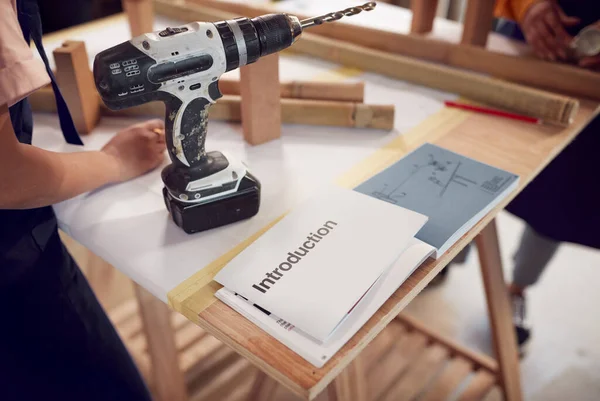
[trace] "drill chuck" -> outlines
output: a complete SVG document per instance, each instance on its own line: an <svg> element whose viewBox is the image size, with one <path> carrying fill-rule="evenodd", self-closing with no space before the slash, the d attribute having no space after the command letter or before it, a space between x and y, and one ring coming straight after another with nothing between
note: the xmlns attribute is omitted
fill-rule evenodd
<svg viewBox="0 0 600 401"><path fill-rule="evenodd" d="M284 14L270 14L254 18L251 20L255 27L257 32L261 47L261 57L275 53L290 47L298 36L302 33L302 29L297 18Z"/></svg>
<svg viewBox="0 0 600 401"><path fill-rule="evenodd" d="M265 15L251 19L243 17L215 23L224 47L227 66L226 70L230 71L255 62L261 57L279 52L291 46L302 32L300 21L295 17L280 13Z"/></svg>

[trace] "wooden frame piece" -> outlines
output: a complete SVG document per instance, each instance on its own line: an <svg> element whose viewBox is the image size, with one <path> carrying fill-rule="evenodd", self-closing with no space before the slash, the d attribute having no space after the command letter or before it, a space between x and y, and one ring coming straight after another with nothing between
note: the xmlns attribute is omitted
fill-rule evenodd
<svg viewBox="0 0 600 401"><path fill-rule="evenodd" d="M412 13L411 24L411 33L419 34L428 33L432 31L438 5L438 0L411 0L411 9Z"/></svg>
<svg viewBox="0 0 600 401"><path fill-rule="evenodd" d="M462 44L485 47L493 25L495 0L468 0L465 17L463 25L463 31L461 41Z"/></svg>
<svg viewBox="0 0 600 401"><path fill-rule="evenodd" d="M75 127L80 134L87 134L91 132L98 123L100 116L100 106L97 100L95 85L92 75L89 70L88 57L84 42L80 41L65 41L62 47L56 48L53 52L56 68L55 76L64 98L71 113Z"/></svg>

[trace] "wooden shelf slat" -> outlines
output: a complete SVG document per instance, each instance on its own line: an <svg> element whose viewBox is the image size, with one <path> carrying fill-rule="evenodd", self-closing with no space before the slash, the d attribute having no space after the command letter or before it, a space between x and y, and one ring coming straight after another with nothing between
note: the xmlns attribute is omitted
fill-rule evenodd
<svg viewBox="0 0 600 401"><path fill-rule="evenodd" d="M432 331L412 317L400 316L389 324L369 346L360 357L366 372L369 400L384 401L439 401L452 399L458 401L483 401L483 397L492 397L499 384L497 367L494 361L471 351L467 351L460 345Z"/></svg>
<svg viewBox="0 0 600 401"><path fill-rule="evenodd" d="M475 373L465 390L457 400L458 401L480 401L487 395L497 382L497 377L483 370L481 370Z"/></svg>
<svg viewBox="0 0 600 401"><path fill-rule="evenodd" d="M229 399L228 400L243 399L251 384L249 376L252 371L250 364L221 342L193 323L179 313L172 312L170 318L175 340L179 367L184 375L187 386L194 399L211 400ZM147 349L147 342L143 329L137 301L133 299L110 311L109 316L132 356L151 390L155 388L153 381L151 361ZM244 383L245 387L239 387Z"/></svg>
<svg viewBox="0 0 600 401"><path fill-rule="evenodd" d="M446 365L450 352L448 349L438 344L434 344L425 350L413 366L411 370L401 377L384 395L380 401L411 401L416 400L419 395L423 393L429 384L442 369Z"/></svg>
<svg viewBox="0 0 600 401"><path fill-rule="evenodd" d="M418 320L404 313L400 313L395 319L427 336L433 340L444 345L450 349L455 353L471 361L476 365L489 371L495 374L498 370L498 364L494 359L486 355L478 353L454 341L439 335L424 324Z"/></svg>
<svg viewBox="0 0 600 401"><path fill-rule="evenodd" d="M397 325L397 329L393 333L389 330L385 330L378 335L372 343L368 345L358 357L362 359L362 363L366 370L369 371L376 366L379 360L383 358L393 347L394 345L398 343L400 336L404 335L406 331L405 327L401 325Z"/></svg>
<svg viewBox="0 0 600 401"><path fill-rule="evenodd" d="M442 372L434 382L431 387L420 401L438 401L447 399L450 395L454 393L461 384L469 375L472 371L472 363L460 357L453 358L455 359L450 360Z"/></svg>
<svg viewBox="0 0 600 401"><path fill-rule="evenodd" d="M368 372L369 386L369 393L374 399L378 399L386 389L390 387L398 377L411 368L414 360L418 358L427 345L427 337L417 332L407 333L398 339L398 343L390 350L386 354L383 359Z"/></svg>

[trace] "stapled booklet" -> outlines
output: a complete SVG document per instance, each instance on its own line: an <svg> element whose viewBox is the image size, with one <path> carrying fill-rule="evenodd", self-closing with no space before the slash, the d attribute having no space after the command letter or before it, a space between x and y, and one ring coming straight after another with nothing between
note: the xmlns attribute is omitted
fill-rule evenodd
<svg viewBox="0 0 600 401"><path fill-rule="evenodd" d="M220 289L216 294L218 298L273 337L319 369L332 358L369 320L417 268L431 255L435 252L434 248L417 239L412 239L396 261L382 274L357 305L335 331L329 340L324 344L319 343L298 329L291 323L254 304L242 296L224 288Z"/></svg>
<svg viewBox="0 0 600 401"><path fill-rule="evenodd" d="M279 222L238 255L216 275L215 280L231 292L290 323L299 331L318 344L326 344L334 332L350 315L350 311L359 306L382 275L399 257L427 221L427 217L421 214L352 190L339 187L332 184L303 201Z"/></svg>

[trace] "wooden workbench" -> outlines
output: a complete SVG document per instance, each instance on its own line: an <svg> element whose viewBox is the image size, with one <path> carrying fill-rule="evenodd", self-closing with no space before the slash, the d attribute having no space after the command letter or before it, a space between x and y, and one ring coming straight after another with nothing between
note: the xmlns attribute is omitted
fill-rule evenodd
<svg viewBox="0 0 600 401"><path fill-rule="evenodd" d="M453 96L374 75L344 69L334 65L301 57L282 58L281 76L299 79L310 78L361 79L367 82L367 102L395 104L398 110L395 128L392 132L295 126L284 126L280 140L256 147L244 145L236 124L210 122L207 148L227 150L245 160L264 185L262 210L253 220L193 236L182 234L168 219L162 201L159 171L124 184L114 186L61 203L55 207L62 228L71 236L133 279L142 287L247 359L274 380L304 399L314 399L328 387L331 398L339 400L388 399L411 399L419 393L432 400L445 398L463 383L461 399L482 399L494 385L502 384L507 399L520 400L519 369L507 295L502 274L494 218L580 131L600 110L599 104L583 100L576 121L566 129L527 124L443 108L443 101ZM356 185L375 172L394 162L424 142L430 142L519 175L521 179L519 189L490 213L442 257L421 266L336 356L320 370L315 368L215 298L212 277L219 268L315 188L326 182L335 181L347 186ZM442 339L413 320L397 316L455 255L473 240L477 238L498 363ZM90 41L89 52L126 40L128 34L124 19L116 17L106 26L96 25L93 32L79 30L68 38ZM76 150L62 144L56 119L49 116L36 115L35 144L53 150ZM131 122L118 119L104 119L92 135L84 138L87 149L97 149L111 137L113 132ZM379 342L400 342L398 359L388 365L377 362L385 347L375 347ZM156 28L162 28L173 21L157 19ZM57 45L65 37L55 36L49 45ZM157 369L167 372L174 367L166 364ZM507 44L495 37L490 43ZM269 387L267 382L256 394ZM403 380L393 379L401 372ZM447 23L442 29L453 30ZM444 367L440 375L432 374Z"/></svg>

